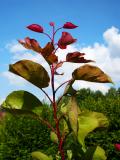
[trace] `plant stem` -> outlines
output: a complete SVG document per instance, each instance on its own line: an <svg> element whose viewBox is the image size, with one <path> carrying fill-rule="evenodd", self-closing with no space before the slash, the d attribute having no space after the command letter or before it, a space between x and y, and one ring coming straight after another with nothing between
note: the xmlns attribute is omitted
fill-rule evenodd
<svg viewBox="0 0 120 160"><path fill-rule="evenodd" d="M54 37L56 33L61 29L63 29L63 27L58 28L54 33Z"/></svg>
<svg viewBox="0 0 120 160"><path fill-rule="evenodd" d="M53 103L51 99L45 91L41 88L42 92L47 96L51 103L52 104Z"/></svg>
<svg viewBox="0 0 120 160"><path fill-rule="evenodd" d="M58 89L64 85L66 83L70 82L72 80L68 80L66 81L59 86L55 91L55 93L56 93Z"/></svg>
<svg viewBox="0 0 120 160"><path fill-rule="evenodd" d="M47 120L45 120L40 117L36 117L36 119L41 121L43 123L54 132L56 133L56 131Z"/></svg>
<svg viewBox="0 0 120 160"><path fill-rule="evenodd" d="M52 102L53 106L54 118L56 126L56 131L59 142L58 148L60 152L61 156L61 159L64 160L65 160L64 151L62 147L63 146L62 143L62 138L60 134L59 123L59 121L57 117L57 105L55 97L55 93L54 82L54 67L52 64L51 71L51 83L52 87L53 99L53 104Z"/></svg>
<svg viewBox="0 0 120 160"><path fill-rule="evenodd" d="M49 36L50 35L44 32L42 33L45 35L52 41L52 38Z"/></svg>

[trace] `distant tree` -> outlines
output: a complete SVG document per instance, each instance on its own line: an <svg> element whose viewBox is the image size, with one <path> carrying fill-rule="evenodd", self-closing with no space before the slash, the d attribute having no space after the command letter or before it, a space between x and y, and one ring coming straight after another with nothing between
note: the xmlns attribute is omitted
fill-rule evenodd
<svg viewBox="0 0 120 160"><path fill-rule="evenodd" d="M117 95L117 90L115 88L111 87L106 94L107 97L116 97Z"/></svg>

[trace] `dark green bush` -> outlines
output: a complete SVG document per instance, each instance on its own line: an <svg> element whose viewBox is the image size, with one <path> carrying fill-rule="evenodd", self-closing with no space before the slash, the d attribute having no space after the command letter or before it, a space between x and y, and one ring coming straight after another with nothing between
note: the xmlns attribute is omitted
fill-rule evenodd
<svg viewBox="0 0 120 160"><path fill-rule="evenodd" d="M32 159L30 153L33 151L39 150L39 149L48 155L52 153L54 155L56 152L56 147L51 141L49 137L50 133L50 131L46 126L39 122L30 118L30 117L23 116L19 117L15 117L11 115L8 115L5 121L1 122L4 124L1 124L0 141L0 160L30 160ZM51 111L48 107L42 112L44 112L43 116L48 118L47 119L50 121L52 121Z"/></svg>

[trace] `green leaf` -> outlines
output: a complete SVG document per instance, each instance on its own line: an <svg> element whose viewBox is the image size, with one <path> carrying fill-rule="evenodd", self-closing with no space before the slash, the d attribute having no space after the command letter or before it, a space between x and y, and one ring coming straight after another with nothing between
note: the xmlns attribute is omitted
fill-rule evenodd
<svg viewBox="0 0 120 160"><path fill-rule="evenodd" d="M84 151L86 151L85 144L85 142L84 141L86 136L95 129L99 127L107 127L109 123L108 122L107 118L101 113L88 111L85 111L81 113L78 118L78 124L79 128L78 133L78 140L80 144L81 144Z"/></svg>
<svg viewBox="0 0 120 160"><path fill-rule="evenodd" d="M92 146L94 147L89 147L85 153L85 154L82 158L81 160L93 160L93 156L96 150L97 146Z"/></svg>
<svg viewBox="0 0 120 160"><path fill-rule="evenodd" d="M68 110L67 108L68 113L69 121L72 129L75 134L76 135L77 135L78 127L78 110L79 108L77 104L76 99L73 95L72 98L71 96L67 105Z"/></svg>
<svg viewBox="0 0 120 160"><path fill-rule="evenodd" d="M51 131L50 134L50 138L52 142L57 143L58 143L58 138L55 132Z"/></svg>
<svg viewBox="0 0 120 160"><path fill-rule="evenodd" d="M8 95L5 101L3 102L2 107L6 109L7 110L14 109L13 112L16 113L14 112L21 114L22 114L24 110L24 113L27 113L28 110L30 115L31 112L29 111L34 111L32 112L40 114L42 111L42 104L39 99L32 94L26 91L20 90L18 91L14 91Z"/></svg>
<svg viewBox="0 0 120 160"><path fill-rule="evenodd" d="M93 156L93 160L106 160L107 158L105 154L104 148L103 150L100 146L97 146L96 150Z"/></svg>
<svg viewBox="0 0 120 160"><path fill-rule="evenodd" d="M43 66L35 62L28 60L23 60L16 62L16 63L9 66L9 71L15 74L20 76L21 77L22 77L31 83L40 88L44 88L49 86L49 82L50 80L49 76L47 72L43 67Z"/></svg>
<svg viewBox="0 0 120 160"><path fill-rule="evenodd" d="M62 134L63 132L65 136L66 135L69 133L69 124L67 120L67 118L64 114L62 117L62 114L59 120L59 127Z"/></svg>
<svg viewBox="0 0 120 160"><path fill-rule="evenodd" d="M52 156L48 156L45 154L39 151L36 151L31 153L33 159L36 160L53 160Z"/></svg>
<svg viewBox="0 0 120 160"><path fill-rule="evenodd" d="M67 150L67 152L68 160L72 160L72 150Z"/></svg>
<svg viewBox="0 0 120 160"><path fill-rule="evenodd" d="M107 83L113 83L110 77L106 74L99 68L98 67L86 64L87 65L84 65L74 70L74 72L72 74L74 80L83 80L92 82Z"/></svg>

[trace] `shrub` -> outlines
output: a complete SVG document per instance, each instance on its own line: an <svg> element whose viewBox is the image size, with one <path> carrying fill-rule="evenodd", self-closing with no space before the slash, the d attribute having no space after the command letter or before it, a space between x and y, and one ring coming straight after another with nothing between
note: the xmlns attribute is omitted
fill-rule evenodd
<svg viewBox="0 0 120 160"><path fill-rule="evenodd" d="M10 115L11 114L7 115L4 121L2 121L0 133L0 160L32 160L31 156L31 152L39 149L44 151L44 153L48 154L48 155L52 153L53 155L56 154L56 148L57 148L51 141L49 137L50 137L50 130L44 125L36 120L29 118L31 117L24 116L18 117ZM49 118L52 122L51 116L51 112L49 108L50 107L45 106L49 109L49 117L48 114L44 109L43 114L43 116Z"/></svg>

